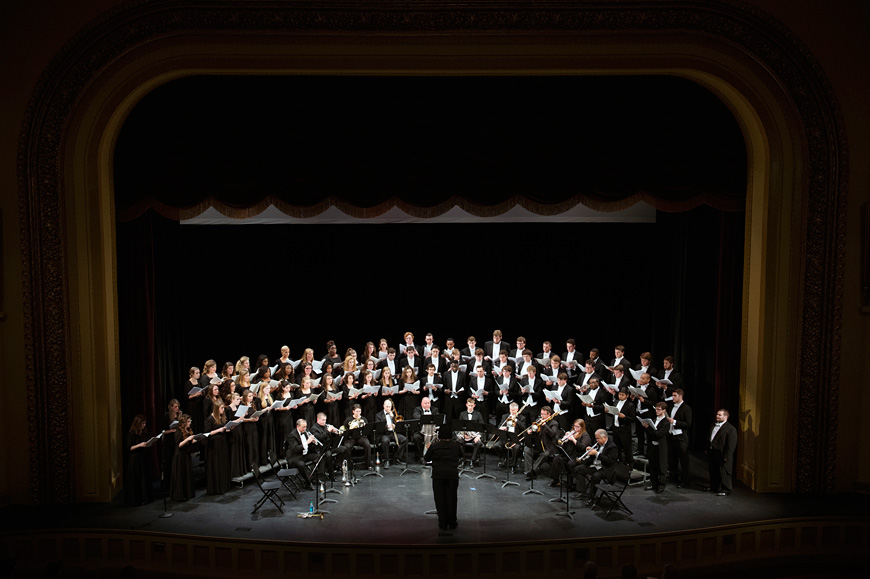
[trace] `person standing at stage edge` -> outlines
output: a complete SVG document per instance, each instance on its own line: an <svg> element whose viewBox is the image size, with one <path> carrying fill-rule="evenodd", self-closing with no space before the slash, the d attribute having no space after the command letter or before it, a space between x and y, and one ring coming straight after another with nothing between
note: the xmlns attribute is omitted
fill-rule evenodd
<svg viewBox="0 0 870 579"><path fill-rule="evenodd" d="M732 472L733 458L737 440L737 429L728 422L729 412L725 408L717 411L715 422L711 427L706 449L709 470L710 486L703 490L716 493L720 496L727 496L731 494L732 488Z"/></svg>
<svg viewBox="0 0 870 579"><path fill-rule="evenodd" d="M458 471L459 462L463 459L463 451L461 445L453 439L452 427L445 425L439 429L439 440L432 444L425 453L424 460L432 463L432 488L438 516L439 536L450 536L457 525L457 496L459 476Z"/></svg>

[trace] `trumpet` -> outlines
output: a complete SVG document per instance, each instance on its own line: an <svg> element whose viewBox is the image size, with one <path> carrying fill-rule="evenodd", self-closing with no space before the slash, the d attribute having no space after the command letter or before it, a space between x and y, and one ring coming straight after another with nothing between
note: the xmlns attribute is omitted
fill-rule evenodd
<svg viewBox="0 0 870 579"><path fill-rule="evenodd" d="M576 462L579 463L583 461L587 456L591 450L595 450L597 451L600 447L600 443L596 442L595 444L580 457L576 459Z"/></svg>
<svg viewBox="0 0 870 579"><path fill-rule="evenodd" d="M570 430L556 443L560 446L569 441L573 441L575 440L574 435L574 431Z"/></svg>

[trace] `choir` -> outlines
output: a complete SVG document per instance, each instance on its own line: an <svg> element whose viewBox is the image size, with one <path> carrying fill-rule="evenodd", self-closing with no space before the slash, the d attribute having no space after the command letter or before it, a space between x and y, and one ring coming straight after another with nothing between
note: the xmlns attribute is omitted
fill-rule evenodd
<svg viewBox="0 0 870 579"><path fill-rule="evenodd" d="M687 434L691 424L691 411L683 400L682 379L669 355L662 360L662 370L657 370L648 351L632 366L623 346L616 346L610 364L604 362L597 347L582 355L571 338L559 356L546 341L538 354L528 348L524 337L517 338L513 349L498 330L481 346L472 335L465 340L467 347L460 350L450 337L440 349L430 333L418 344L410 331L396 350L384 339L366 343L361 356L350 347L341 358L336 343L328 342L325 355L318 360L312 348L305 349L299 360L292 360L288 346L283 346L273 366L266 355L260 355L252 366L248 356L224 364L219 374L215 360L207 360L201 369L192 366L177 398L170 402L166 416L163 465L173 500L185 500L194 496L190 453L198 451L205 462L208 495L227 492L231 481L262 465L274 465L283 457L305 470L324 452L331 451L326 477L337 467L331 455L349 457L354 447L360 448L362 468L373 469L377 457L422 461L427 446L436 437L429 422L421 428L422 416L433 415L480 424L477 430L456 431L456 439L468 445L474 465L485 448L498 454L500 467L516 470L521 459L527 480L548 471L554 487L564 484L583 492L592 475L610 477L615 459L631 467L635 456L648 456L653 474L649 490L663 491L669 467L680 472L682 485L687 482ZM141 457L142 421L130 428L131 476L148 476ZM145 501L143 486L128 482L132 505ZM414 418L412 430L400 428L403 418ZM342 437L341 447L333 442Z"/></svg>

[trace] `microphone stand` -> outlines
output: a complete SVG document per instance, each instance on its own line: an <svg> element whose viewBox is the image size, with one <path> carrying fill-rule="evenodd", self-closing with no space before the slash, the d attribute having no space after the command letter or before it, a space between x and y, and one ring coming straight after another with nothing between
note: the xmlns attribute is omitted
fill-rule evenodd
<svg viewBox="0 0 870 579"><path fill-rule="evenodd" d="M165 479L166 461L166 451L164 437L165 439L165 433L160 438L162 455L161 462L161 488L163 492L163 500L164 512L160 514L160 518L168 518L173 516L173 513L168 512L167 501L167 496L169 492L169 488L166 483Z"/></svg>

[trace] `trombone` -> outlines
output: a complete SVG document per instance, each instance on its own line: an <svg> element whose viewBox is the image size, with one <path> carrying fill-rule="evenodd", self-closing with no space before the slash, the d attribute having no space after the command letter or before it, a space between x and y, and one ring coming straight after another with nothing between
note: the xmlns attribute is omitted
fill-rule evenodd
<svg viewBox="0 0 870 579"><path fill-rule="evenodd" d="M546 419L539 417L519 438L517 442L513 444L509 443L505 445L505 448L511 449L524 440L527 436L536 432L545 424L554 418L567 411L562 411L550 414Z"/></svg>
<svg viewBox="0 0 870 579"><path fill-rule="evenodd" d="M515 417L509 413L503 422L499 427L500 430L503 427L509 423L507 422L513 422L513 427L515 427L520 414L528 407L528 403L526 403L520 408ZM492 449L495 442L499 435L494 434L490 440L486 444L486 449ZM513 448L511 447L506 447L507 448Z"/></svg>

